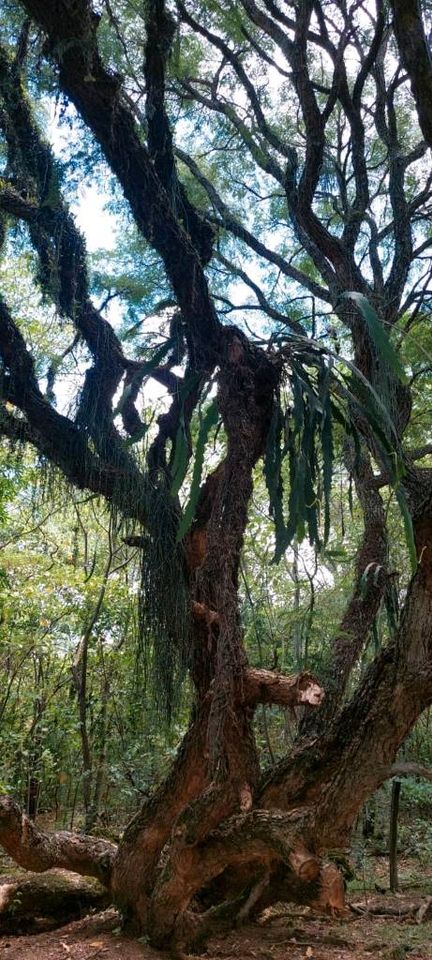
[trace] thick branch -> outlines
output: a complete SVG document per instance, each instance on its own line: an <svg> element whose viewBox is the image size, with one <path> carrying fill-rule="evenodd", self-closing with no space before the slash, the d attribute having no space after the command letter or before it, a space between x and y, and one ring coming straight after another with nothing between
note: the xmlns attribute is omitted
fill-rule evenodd
<svg viewBox="0 0 432 960"><path fill-rule="evenodd" d="M62 926L77 918L82 917L93 911L98 912L107 908L111 901L110 893L92 879L84 878L79 881L76 875L72 877L65 873L56 872L41 876L33 874L29 876L0 877L0 938L9 934L15 935L19 932L31 934L44 930Z"/></svg>
<svg viewBox="0 0 432 960"><path fill-rule="evenodd" d="M45 294L52 298L61 313L68 316L86 342L94 358L94 368L86 378L86 385L83 395L89 415L87 425L96 443L118 443L118 435L112 423L112 400L127 366L121 344L111 326L94 306L90 298L85 243L61 195L54 156L50 147L42 138L36 125L27 99L21 96L21 77L16 62L11 59L4 48L0 46L0 90L3 97L5 120L3 124L8 147L9 166L22 190L38 196L38 204L22 198L18 192L6 185L0 192L1 208L28 223L31 240L38 254L40 262L39 278ZM128 397L124 403L123 422L131 434L143 426L132 399ZM97 430L91 429L97 421Z"/></svg>
<svg viewBox="0 0 432 960"><path fill-rule="evenodd" d="M213 236L210 227L202 225L189 234L190 220L184 226L179 218L180 211L173 207L172 198L161 181L147 149L143 144L132 113L122 92L121 79L107 70L101 60L97 46L96 23L87 0L78 0L72 5L66 0L25 0L24 6L49 36L53 53L59 61L60 86L73 102L100 144L107 160L123 188L141 233L162 257L186 324L195 340L195 349L203 357L214 359L214 352L219 336L219 324L209 293L203 266L211 257Z"/></svg>
<svg viewBox="0 0 432 960"><path fill-rule="evenodd" d="M152 899L151 937L156 945L161 946L173 938L178 942L185 936L182 927L183 916L194 894L222 872L228 865L237 866L258 861L261 871L263 866L268 867L279 859L288 865L297 877L308 882L317 878L320 870L320 860L306 848L303 837L305 817L301 814L285 814L260 810L255 810L250 813L231 818L206 839L204 843L191 846L184 842L182 830L178 830L170 848L169 859L163 869Z"/></svg>
<svg viewBox="0 0 432 960"><path fill-rule="evenodd" d="M8 400L20 408L26 416L28 422L20 426L20 421L4 412L0 421L0 430L10 437L15 433L22 439L29 440L37 446L38 450L60 468L67 478L82 489L87 488L113 501L129 516L145 520L146 482L136 467L126 454L110 463L98 457L91 451L84 434L72 421L57 412L40 391L34 368L34 363L18 327L14 322L4 301L0 297L0 355L10 374L5 379L4 389ZM133 487L135 491L136 500L129 495Z"/></svg>
<svg viewBox="0 0 432 960"><path fill-rule="evenodd" d="M388 773L388 778L399 777L415 777L427 780L432 782L432 769L424 766L424 765L409 761L405 762L397 762L390 767Z"/></svg>
<svg viewBox="0 0 432 960"><path fill-rule="evenodd" d="M324 698L324 691L313 676L306 672L295 676L289 677L266 670L257 668L249 668L246 673L244 684L244 697L246 702L252 704L263 703L286 707L292 707L302 705L318 706Z"/></svg>
<svg viewBox="0 0 432 960"><path fill-rule="evenodd" d="M425 34L422 17L420 0L391 0L394 17L394 28L403 64L410 78L413 95L416 103L421 130L428 144L432 147L432 59L429 44Z"/></svg>
<svg viewBox="0 0 432 960"><path fill-rule="evenodd" d="M43 872L54 867L66 869L84 876L92 876L98 879L104 886L109 887L113 862L116 854L116 846L108 841L92 837L60 831L52 834L39 831L26 815L22 814L17 804L8 796L0 796L0 844L19 865L34 872Z"/></svg>
<svg viewBox="0 0 432 960"><path fill-rule="evenodd" d="M150 0L146 7L146 23L147 39L145 47L144 73L146 84L146 98L145 111L147 123L149 156L154 164L157 175L167 194L179 220L184 223L186 231L202 250L204 261L210 256L213 235L212 230L204 222L189 200L185 190L177 175L173 146L173 140L168 117L165 106L165 83L166 63L176 30L176 23L167 9L163 0Z"/></svg>
<svg viewBox="0 0 432 960"><path fill-rule="evenodd" d="M420 714L432 701L432 655L430 626L432 615L432 562L429 549L420 550L421 540L430 545L431 521L426 519L416 530L419 554L422 558L417 572L411 582L396 639L375 658L352 699L344 708L331 726L320 738L299 746L292 756L278 764L264 780L259 800L261 805L283 809L315 802L318 794L322 799L316 811L316 829L323 846L342 846L349 836L353 822L362 803L387 778L398 749Z"/></svg>
<svg viewBox="0 0 432 960"><path fill-rule="evenodd" d="M175 822L181 811L208 787L208 759L206 747L206 737L209 705L205 702L201 709L193 715L190 724L168 776L151 798L145 801L141 809L128 825L121 841L114 868L112 888L117 903L127 909L129 905L140 902L143 912L154 885L155 871L161 851L167 842Z"/></svg>

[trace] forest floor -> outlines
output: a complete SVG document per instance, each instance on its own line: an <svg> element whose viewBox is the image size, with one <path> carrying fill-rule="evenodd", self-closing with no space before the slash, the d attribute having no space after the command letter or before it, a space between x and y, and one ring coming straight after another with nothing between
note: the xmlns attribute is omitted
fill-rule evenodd
<svg viewBox="0 0 432 960"><path fill-rule="evenodd" d="M206 952L201 955L202 960L368 960L372 957L379 957L383 960L432 960L432 867L422 867L414 861L401 861L399 869L401 892L395 895L377 892L376 885L380 888L387 886L387 863L385 859L377 859L368 864L368 876L355 883L348 892L348 902L352 907L344 920L319 917L306 908L284 905L266 912L257 923L251 924L209 942ZM162 960L164 955L154 950L144 941L131 940L122 934L117 913L110 908L55 929L30 935L0 936L0 960ZM405 915L408 908L420 908L429 905L425 920L420 922L417 913ZM388 911L378 915L378 910Z"/></svg>

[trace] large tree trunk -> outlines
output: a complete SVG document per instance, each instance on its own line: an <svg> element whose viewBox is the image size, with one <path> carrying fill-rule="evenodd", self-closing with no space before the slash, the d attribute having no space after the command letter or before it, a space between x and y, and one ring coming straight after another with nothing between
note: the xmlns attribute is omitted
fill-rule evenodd
<svg viewBox="0 0 432 960"><path fill-rule="evenodd" d="M60 865L101 879L135 930L146 933L156 947L173 947L177 952L276 900L291 899L310 903L333 912L343 909L343 881L335 864L326 862L326 854L344 856L354 822L365 799L388 777L398 749L422 710L432 701L432 565L430 553L432 526L426 511L415 520L419 566L410 584L397 636L374 660L355 694L315 739L299 742L292 754L261 779L252 732L253 711L258 703L319 705L323 692L308 674L293 679L248 667L243 651L237 611L230 608L236 588L235 554L239 555L243 527L237 527L235 549L228 550L224 537L232 537L232 515L226 527L220 511L222 479L228 469L227 460L213 487L210 508L192 533L205 543L200 564L191 572L195 654L193 669L196 691L196 704L190 726L169 777L128 826L117 850L102 841L67 834L43 835L5 799L0 810L0 842L21 864L37 871ZM233 651L236 670L232 686L219 687L226 674L218 672L219 644L225 644L224 656ZM218 510L217 535L225 545L207 571L209 543L216 534L210 524ZM244 524L252 461L251 456L241 502ZM220 740L217 752L211 749L215 729ZM228 620L224 597L233 617ZM216 711L222 695L223 713Z"/></svg>
<svg viewBox="0 0 432 960"><path fill-rule="evenodd" d="M252 909L256 910L277 899L286 898L312 902L332 911L343 908L343 884L336 867L325 863L326 851L346 852L355 818L365 799L389 776L390 768L399 747L422 710L432 699L431 641L432 591L431 568L424 555L411 585L397 639L374 661L356 694L319 738L299 745L293 755L278 765L254 790L251 809L227 818L227 812L242 805L228 777L223 790L207 786L200 749L186 748L192 768L203 779L200 794L192 805L186 806L185 788L180 789L180 778L175 796L180 810L173 830L160 834L154 853L170 835L170 842L152 875L148 873L145 911L136 908L139 898L135 884L135 853L140 847L142 856L167 801L161 797L147 823L136 824L133 849L120 846L117 862L122 863L122 898L135 904L135 913L157 945L192 941ZM206 741L206 717L200 717L193 732L192 745ZM190 904L197 896L207 911L190 913ZM171 819L175 801L172 796L166 819ZM418 531L418 540L426 534L424 524ZM134 870L127 871L127 862L134 864ZM198 778L189 792L198 787ZM182 754L179 769L185 762Z"/></svg>

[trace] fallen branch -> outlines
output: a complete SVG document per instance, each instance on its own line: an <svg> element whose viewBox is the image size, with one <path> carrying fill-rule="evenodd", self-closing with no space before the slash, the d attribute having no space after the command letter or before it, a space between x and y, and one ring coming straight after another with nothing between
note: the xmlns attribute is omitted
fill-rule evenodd
<svg viewBox="0 0 432 960"><path fill-rule="evenodd" d="M90 909L102 910L109 905L110 897L106 890L93 880L85 880L58 873L47 876L15 877L6 877L1 879L0 888L0 934L34 933L39 929L53 929L63 924L86 915Z"/></svg>
<svg viewBox="0 0 432 960"><path fill-rule="evenodd" d="M415 918L417 923L421 923L430 920L432 915L432 897L427 897L423 903L412 903L404 905L380 904L373 904L368 906L364 906L360 904L349 904L350 910L360 916L365 916L369 915L376 916L388 916L403 920L410 918Z"/></svg>
<svg viewBox="0 0 432 960"><path fill-rule="evenodd" d="M0 844L14 861L26 869L40 873L55 867L63 868L84 876L92 876L99 880L105 887L109 888L113 863L117 848L111 842L93 837L61 831L50 833L39 831L33 822L25 815L11 798L3 795L0 799Z"/></svg>

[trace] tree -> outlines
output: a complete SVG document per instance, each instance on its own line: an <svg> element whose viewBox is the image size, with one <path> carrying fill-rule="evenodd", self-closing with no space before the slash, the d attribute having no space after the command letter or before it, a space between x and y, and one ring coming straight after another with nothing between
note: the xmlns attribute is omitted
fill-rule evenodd
<svg viewBox="0 0 432 960"><path fill-rule="evenodd" d="M76 330L82 377L74 415L58 412L53 384L71 343L39 375L21 327L5 299L0 300L0 350L3 366L2 434L15 442L29 442L75 486L103 495L129 524L126 541L142 549L142 630L150 640L161 705L168 713L186 668L195 690L189 728L168 777L132 820L118 847L83 836L41 836L7 797L0 808L0 841L22 865L41 870L60 865L101 878L128 919L158 946L183 947L277 899L317 900L331 909L343 907L342 877L327 856L346 847L354 820L364 800L387 778L398 748L432 697L431 611L432 471L417 464L430 453L417 391L429 368L421 344L430 304L429 230L431 176L405 74L399 64L389 9L382 3L306 0L301 4L248 0L228 4L147 1L143 16L129 3L90 4L89 0L24 0L3 5L8 14L0 56L1 122L6 160L0 194L4 236L10 223L25 225L47 311ZM353 479L365 521L353 591L333 643L331 666L324 677L326 697L310 675L291 678L248 666L239 609L239 567L255 470L263 460L278 559L296 537L322 550L331 530L330 489L334 457L342 438L344 465ZM92 299L85 245L67 205L68 178L39 132L31 95L50 86L72 103L86 130L84 144L92 160L98 147L128 203L145 259L149 247L158 254L155 272L166 276L165 300L150 307L163 335L152 349L127 350L133 329L121 337ZM413 568L398 626L348 698L348 689L379 608L390 597L395 574L388 566L387 517L382 494L391 487L401 507ZM289 704L308 702L318 708L305 717L295 749L267 773L260 773L252 716L258 703ZM164 386L170 401L154 425L143 419L138 408L141 386L150 377ZM220 423L221 457L203 482L203 448ZM259 307L260 327L251 334L244 318ZM189 461L191 466L189 502L181 502ZM41 57L47 57L52 69L40 76ZM39 378L46 373L49 389L43 392ZM247 301L235 306L239 290Z"/></svg>
<svg viewBox="0 0 432 960"><path fill-rule="evenodd" d="M2 510L0 588L0 660L2 681L0 703L0 793L11 793L33 819L40 813L53 812L57 823L65 827L80 818L83 806L87 823L84 830L91 832L97 820L116 828L128 818L150 785L163 775L187 719L182 702L169 732L154 707L143 679L135 588L139 572L135 565L140 551L127 547L116 533L121 521L90 494L75 495L59 479L45 476L32 450L2 448L0 452L3 505Z"/></svg>

